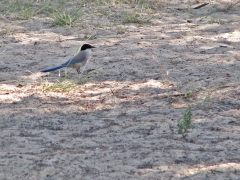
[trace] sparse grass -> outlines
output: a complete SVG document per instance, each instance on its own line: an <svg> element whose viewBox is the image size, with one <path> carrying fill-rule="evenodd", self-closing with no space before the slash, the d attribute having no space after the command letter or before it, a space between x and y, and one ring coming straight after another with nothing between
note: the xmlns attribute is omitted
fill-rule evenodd
<svg viewBox="0 0 240 180"><path fill-rule="evenodd" d="M79 18L80 20L81 15L80 14L81 10L80 8L78 9L74 12L71 13L66 10L60 11L55 11L57 12L53 15L54 17L54 19L52 23L52 26L73 26L76 22Z"/></svg>
<svg viewBox="0 0 240 180"><path fill-rule="evenodd" d="M12 29L8 27L9 28L3 29L0 31L0 36L3 36L11 34L12 30Z"/></svg>
<svg viewBox="0 0 240 180"><path fill-rule="evenodd" d="M42 15L46 15L53 18L53 21L51 22L52 26L77 26L80 21L82 16L81 9L87 6L91 5L92 11L91 13L95 13L99 17L103 17L109 22L117 22L117 24L123 24L132 23L139 24L148 23L151 16L145 16L154 12L153 9L159 10L159 8L164 7L164 1L154 0L147 0L149 1L141 0L83 0L79 2L76 2L77 6L72 6L73 3L61 0L53 0L55 1L48 0L42 1L18 0L11 0L9 1L5 0L1 0L0 11L9 19L23 19L27 20L32 18L34 16ZM128 5L134 12L130 12L126 11L122 8L123 4ZM98 21L100 27L103 24L101 20ZM120 34L124 32L123 31L118 33ZM119 17L122 15L122 18Z"/></svg>
<svg viewBox="0 0 240 180"><path fill-rule="evenodd" d="M73 90L77 85L75 82L68 81L64 80L64 81L53 83L55 84L50 85L46 85L46 83L43 87L43 90L48 91L58 92L67 91Z"/></svg>
<svg viewBox="0 0 240 180"><path fill-rule="evenodd" d="M191 106L189 106L184 110L183 114L183 118L180 120L179 120L177 125L178 129L178 133L181 134L182 134L182 135L185 139L188 130L191 128L193 128L192 121L192 115Z"/></svg>
<svg viewBox="0 0 240 180"><path fill-rule="evenodd" d="M1 11L3 15L7 15L11 18L24 19L28 20L29 19L36 15L43 14L50 16L54 19L52 23L53 26L73 26L81 16L81 8L72 7L69 9L67 9L67 5L66 1L45 1L36 5L34 2L26 0L9 0L11 1L2 0L1 2L0 11ZM80 4L79 7L81 7Z"/></svg>
<svg viewBox="0 0 240 180"><path fill-rule="evenodd" d="M166 2L163 0L149 0L147 1L143 0L142 3L143 4L145 9L159 10L160 9L165 7L166 6Z"/></svg>
<svg viewBox="0 0 240 180"><path fill-rule="evenodd" d="M238 7L236 6L239 2L240 4L240 0L237 1L233 3L232 1L231 4L226 8L226 12L227 11L234 9L234 7Z"/></svg>
<svg viewBox="0 0 240 180"><path fill-rule="evenodd" d="M108 13L106 8L99 8L101 7L97 8L97 11L101 17L105 17L108 16Z"/></svg>
<svg viewBox="0 0 240 180"><path fill-rule="evenodd" d="M194 93L190 91L186 93L185 92L185 97L188 98L193 98L194 97Z"/></svg>
<svg viewBox="0 0 240 180"><path fill-rule="evenodd" d="M222 24L220 25L224 24L223 20L222 20L218 18L217 19L215 15L213 15L209 18L211 19L208 21L210 24L218 23L216 24Z"/></svg>
<svg viewBox="0 0 240 180"><path fill-rule="evenodd" d="M77 85L78 87L78 84L73 81L69 81L68 79L70 74L66 74L61 80L57 80L53 83L49 83L46 78L46 80L41 79L41 82L39 88L37 89L43 91L58 92L63 92L70 91L76 88Z"/></svg>
<svg viewBox="0 0 240 180"><path fill-rule="evenodd" d="M129 32L128 28L126 27L117 27L116 31L118 35L119 34L125 34Z"/></svg>
<svg viewBox="0 0 240 180"><path fill-rule="evenodd" d="M47 80L43 80L42 78L40 85L40 86L36 89L41 91L56 92L68 92L74 90L81 85L87 82L89 82L89 79L93 73L94 74L100 72L104 73L102 69L101 68L99 69L89 71L86 75L81 76L78 82L74 81L72 81L68 80L68 79L71 74L66 74L63 78L62 76L61 80L57 80L53 83L49 83Z"/></svg>
<svg viewBox="0 0 240 180"><path fill-rule="evenodd" d="M211 93L209 91L204 99L205 102L212 102L212 100Z"/></svg>
<svg viewBox="0 0 240 180"><path fill-rule="evenodd" d="M185 93L185 98L190 99L196 99L197 95L196 96L196 92L192 91L188 91L190 92Z"/></svg>
<svg viewBox="0 0 240 180"><path fill-rule="evenodd" d="M111 5L114 6L112 5L125 4L132 4L135 0L106 0L103 1L99 0L94 1L98 3L99 6L100 2L100 1L104 3L106 5ZM138 0L136 0L136 1L140 1Z"/></svg>
<svg viewBox="0 0 240 180"><path fill-rule="evenodd" d="M24 6L22 11L22 15L24 19L30 19L33 15L32 8L30 4L29 4L25 6Z"/></svg>
<svg viewBox="0 0 240 180"><path fill-rule="evenodd" d="M1 11L3 15L7 15L11 17L11 18L24 19L30 19L33 15L33 3L28 1L11 0L9 1L3 1L1 2L0 11Z"/></svg>
<svg viewBox="0 0 240 180"><path fill-rule="evenodd" d="M145 7L144 8L158 9L158 11L160 7L161 8L165 7L165 0L146 0L148 1L144 0L103 0L105 1L99 0L95 0L95 3L99 4L98 5L102 4L115 6L117 5L126 4L136 6L140 5Z"/></svg>
<svg viewBox="0 0 240 180"><path fill-rule="evenodd" d="M45 91L56 92L65 92L73 90L78 86L85 83L87 80L89 81L90 76L95 73L102 71L102 69L97 69L89 72L87 74L80 77L79 82L71 81L68 80L69 74L65 75L61 80L62 81L56 81L55 83L51 84L49 84L45 81L41 83L41 90Z"/></svg>
<svg viewBox="0 0 240 180"><path fill-rule="evenodd" d="M42 5L36 12L36 14L47 14L51 15L52 13L56 12L56 7L50 3L44 3L46 4L42 4Z"/></svg>
<svg viewBox="0 0 240 180"><path fill-rule="evenodd" d="M148 21L146 20L144 20L143 17L142 17L136 13L134 12L124 12L123 15L123 24L134 23L138 24L142 24L146 22Z"/></svg>
<svg viewBox="0 0 240 180"><path fill-rule="evenodd" d="M92 74L99 73L99 72L104 73L104 70L103 72L102 68L98 69L97 69L89 71L86 75L84 75L80 76L78 84L79 83L80 84L84 84L88 79L89 81L89 77L90 78Z"/></svg>

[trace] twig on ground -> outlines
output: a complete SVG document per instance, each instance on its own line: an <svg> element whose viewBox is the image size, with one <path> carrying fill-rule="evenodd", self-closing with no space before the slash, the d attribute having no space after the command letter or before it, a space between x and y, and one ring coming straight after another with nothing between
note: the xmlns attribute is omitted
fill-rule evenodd
<svg viewBox="0 0 240 180"><path fill-rule="evenodd" d="M197 6L192 9L198 9L203 7L209 4L210 3L204 3L202 4Z"/></svg>

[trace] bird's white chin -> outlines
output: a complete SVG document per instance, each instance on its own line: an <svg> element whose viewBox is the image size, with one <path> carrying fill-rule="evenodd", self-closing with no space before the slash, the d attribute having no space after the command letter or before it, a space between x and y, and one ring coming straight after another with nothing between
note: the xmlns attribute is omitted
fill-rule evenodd
<svg viewBox="0 0 240 180"><path fill-rule="evenodd" d="M86 49L85 51L89 53L91 53L91 49Z"/></svg>

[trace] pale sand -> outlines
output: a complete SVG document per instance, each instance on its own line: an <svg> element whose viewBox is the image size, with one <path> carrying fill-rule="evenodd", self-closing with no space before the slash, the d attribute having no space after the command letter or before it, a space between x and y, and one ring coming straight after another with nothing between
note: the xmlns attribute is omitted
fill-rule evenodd
<svg viewBox="0 0 240 180"><path fill-rule="evenodd" d="M197 10L190 9L185 11L177 10L177 8L188 8L188 3L169 3L166 8L161 9L151 23L141 25L129 24L122 26L110 26L106 28L95 27L88 35L96 35L95 39L86 42L98 47L93 52L93 56L86 66L84 74L94 69L98 70L85 80L84 84L70 91L64 92L52 92L39 90L43 84L57 82L59 71L45 74L38 72L48 67L59 65L69 59L85 41L80 38L86 36L84 29L63 27L52 28L43 24L44 19L35 17L27 21L18 20L14 21L1 20L1 28L11 27L13 33L0 38L0 44L0 88L1 110L0 124L1 130L0 137L0 179L145 179L223 179L240 179L240 69L240 15L239 6L228 11L223 11L227 4L223 1L219 3L212 3L207 6ZM177 121L183 117L182 113L188 104L192 104L193 121L194 129L190 130L185 140L177 132ZM77 82L80 76L72 69L67 69L71 74L67 80ZM122 34L116 34L120 27L126 33ZM192 19L192 24L186 21ZM64 75L64 69L60 74Z"/></svg>

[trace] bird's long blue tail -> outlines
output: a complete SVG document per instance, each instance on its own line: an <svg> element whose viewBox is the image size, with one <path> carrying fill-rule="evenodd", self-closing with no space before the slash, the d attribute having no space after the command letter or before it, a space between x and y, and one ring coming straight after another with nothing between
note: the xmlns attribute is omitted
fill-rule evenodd
<svg viewBox="0 0 240 180"><path fill-rule="evenodd" d="M54 71L58 69L60 69L64 67L65 67L65 65L61 65L56 67L55 67L43 70L40 72L47 72Z"/></svg>

